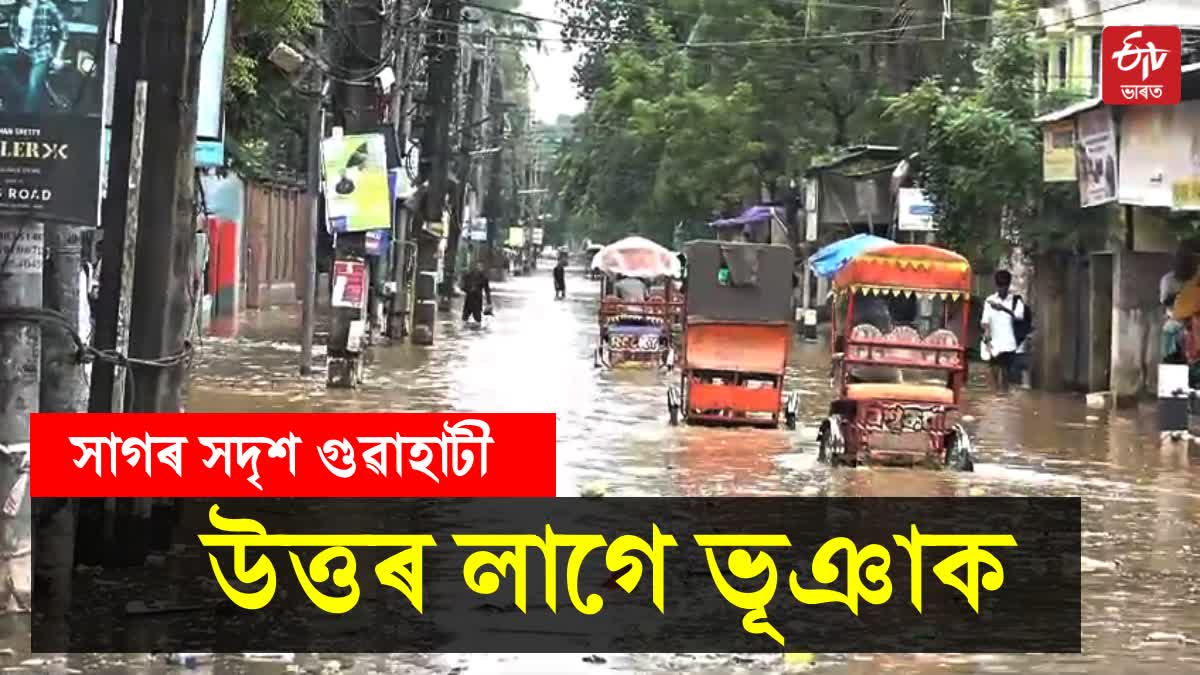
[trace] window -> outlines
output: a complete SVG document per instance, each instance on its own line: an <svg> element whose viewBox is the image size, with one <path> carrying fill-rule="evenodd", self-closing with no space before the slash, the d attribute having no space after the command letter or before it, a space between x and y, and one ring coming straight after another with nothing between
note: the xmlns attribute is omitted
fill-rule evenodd
<svg viewBox="0 0 1200 675"><path fill-rule="evenodd" d="M1068 44L1064 44L1059 47L1057 58L1057 66L1058 86L1061 88L1067 86L1068 66Z"/></svg>
<svg viewBox="0 0 1200 675"><path fill-rule="evenodd" d="M1101 55L1101 49L1102 43L1101 36L1097 34L1091 37L1091 90L1092 95L1097 95L1100 90L1102 74Z"/></svg>

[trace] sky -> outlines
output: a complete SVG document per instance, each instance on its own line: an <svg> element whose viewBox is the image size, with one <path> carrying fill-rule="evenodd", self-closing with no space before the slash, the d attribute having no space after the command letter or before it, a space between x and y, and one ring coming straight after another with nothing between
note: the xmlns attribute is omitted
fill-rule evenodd
<svg viewBox="0 0 1200 675"><path fill-rule="evenodd" d="M541 53L532 47L525 54L531 67L536 86L531 98L535 112L541 121L552 123L562 114L573 115L582 112L585 104L577 95L571 80L573 66L577 59L575 55L566 51L558 39L560 26L544 22L540 25L541 35L551 41L544 42ZM523 0L520 11L533 16L550 19L562 20L562 15L556 10L556 0Z"/></svg>

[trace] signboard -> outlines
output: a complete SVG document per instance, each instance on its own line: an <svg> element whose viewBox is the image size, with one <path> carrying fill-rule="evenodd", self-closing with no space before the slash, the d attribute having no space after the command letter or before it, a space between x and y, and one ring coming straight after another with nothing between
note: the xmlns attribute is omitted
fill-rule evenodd
<svg viewBox="0 0 1200 675"><path fill-rule="evenodd" d="M480 217L474 219L471 223L467 233L470 241L475 242L486 242L488 234L488 222L486 218Z"/></svg>
<svg viewBox="0 0 1200 675"><path fill-rule="evenodd" d="M46 29L32 36L56 34L67 36L62 61L56 64L49 40L28 56L15 49L0 50L0 68L11 76L11 84L0 105L0 210L34 213L38 218L94 225L98 218L105 82L106 41L109 0L85 0L70 2L41 2L37 25ZM8 31L20 36L20 23L13 20Z"/></svg>
<svg viewBox="0 0 1200 675"><path fill-rule="evenodd" d="M1200 138L1200 101L1186 101L1176 106L1167 107L1155 106L1125 108L1122 120L1120 145L1119 198L1122 203L1141 206L1194 210L1196 206L1188 195L1192 191L1188 183L1200 175L1200 147L1194 139Z"/></svg>
<svg viewBox="0 0 1200 675"><path fill-rule="evenodd" d="M1081 206L1090 207L1111 203L1117 199L1117 148L1115 131L1111 110L1105 107L1079 114L1076 127L1079 176L1078 175Z"/></svg>
<svg viewBox="0 0 1200 675"><path fill-rule="evenodd" d="M814 242L818 239L819 205L818 199L819 193L819 184L817 178L811 178L806 182L805 197L806 227L805 240L809 242Z"/></svg>
<svg viewBox="0 0 1200 675"><path fill-rule="evenodd" d="M532 236L532 243L536 246L541 246L543 242L544 234L544 228L538 227L533 229Z"/></svg>
<svg viewBox="0 0 1200 675"><path fill-rule="evenodd" d="M357 232L378 229L389 229L391 225L391 190L386 163L386 146L383 134L363 134L331 137L322 142L322 158L325 183L326 211L330 230L334 232Z"/></svg>
<svg viewBox="0 0 1200 675"><path fill-rule="evenodd" d="M934 219L935 212L934 207L921 190L913 188L901 188L898 192L898 217L897 226L900 231L913 231L928 232L936 230Z"/></svg>
<svg viewBox="0 0 1200 675"><path fill-rule="evenodd" d="M1173 209L1183 211L1195 211L1200 210L1200 175L1172 181Z"/></svg>
<svg viewBox="0 0 1200 675"><path fill-rule="evenodd" d="M524 247L525 243L525 228L517 226L519 227L510 227L508 231L508 237L506 243L507 246L514 249Z"/></svg>
<svg viewBox="0 0 1200 675"><path fill-rule="evenodd" d="M331 298L331 303L333 307L356 309L365 308L367 283L366 266L361 260L338 260L334 262L333 275L333 288Z"/></svg>
<svg viewBox="0 0 1200 675"><path fill-rule="evenodd" d="M1075 143L1075 121L1069 119L1047 124L1043 129L1043 180L1048 183L1059 182L1073 182L1077 179Z"/></svg>
<svg viewBox="0 0 1200 675"><path fill-rule="evenodd" d="M224 166L223 103L224 73L227 40L228 0L206 0L205 5L203 45L200 62L199 91L197 105L197 130L196 165L202 167Z"/></svg>

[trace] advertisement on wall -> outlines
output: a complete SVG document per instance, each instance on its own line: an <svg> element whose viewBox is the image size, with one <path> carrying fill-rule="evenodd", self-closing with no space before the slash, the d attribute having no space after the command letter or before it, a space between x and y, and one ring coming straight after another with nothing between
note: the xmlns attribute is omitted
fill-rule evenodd
<svg viewBox="0 0 1200 675"><path fill-rule="evenodd" d="M1043 143L1043 180L1048 183L1055 182L1074 182L1076 177L1075 124L1074 120L1064 120L1046 125L1043 131L1044 136Z"/></svg>
<svg viewBox="0 0 1200 675"><path fill-rule="evenodd" d="M382 133L331 137L322 142L322 152L328 225L331 232L356 232L391 228L390 187L386 162L386 144Z"/></svg>
<svg viewBox="0 0 1200 675"><path fill-rule="evenodd" d="M366 266L362 260L339 260L334 262L333 277L333 287L331 297L331 306L340 308L361 309L365 306L367 281Z"/></svg>
<svg viewBox="0 0 1200 675"><path fill-rule="evenodd" d="M1200 101L1187 101L1175 106L1133 107L1126 109L1122 122L1120 177L1120 196L1122 203L1151 207L1174 208L1178 210L1200 210L1200 125Z"/></svg>
<svg viewBox="0 0 1200 675"><path fill-rule="evenodd" d="M1079 114L1076 130L1079 175L1078 175L1081 206L1092 207L1110 203L1117 200L1117 147L1115 129L1110 108L1104 107Z"/></svg>
<svg viewBox="0 0 1200 675"><path fill-rule="evenodd" d="M7 74L0 82L0 211L30 213L41 219L94 225L98 214L103 123L104 84L109 0L41 0L35 7L32 3L8 2L0 4L0 17L10 28L0 31L0 72Z"/></svg>

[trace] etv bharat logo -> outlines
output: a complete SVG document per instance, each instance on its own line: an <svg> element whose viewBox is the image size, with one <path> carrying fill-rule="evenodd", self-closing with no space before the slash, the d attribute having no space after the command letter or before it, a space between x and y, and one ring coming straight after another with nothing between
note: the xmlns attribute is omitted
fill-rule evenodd
<svg viewBox="0 0 1200 675"><path fill-rule="evenodd" d="M1180 28L1172 26L1146 26L1142 27L1110 27L1105 29L1102 36L1103 65L1102 69L1103 101L1109 105L1174 105L1180 101L1182 72L1181 65L1182 38Z"/></svg>

